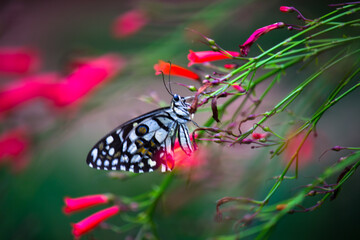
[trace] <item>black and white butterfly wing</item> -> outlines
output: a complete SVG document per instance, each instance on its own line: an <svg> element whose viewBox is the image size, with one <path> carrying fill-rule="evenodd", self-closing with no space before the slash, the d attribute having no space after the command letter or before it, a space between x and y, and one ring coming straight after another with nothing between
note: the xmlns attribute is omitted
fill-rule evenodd
<svg viewBox="0 0 360 240"><path fill-rule="evenodd" d="M173 150L177 132L180 124L171 117L170 108L162 108L148 113L131 120L121 125L103 138L92 148L87 157L87 164L93 168L105 170L118 170L129 171L138 173L149 172L153 171L161 166L163 171L169 170L167 164L164 159L172 161L173 157Z"/></svg>

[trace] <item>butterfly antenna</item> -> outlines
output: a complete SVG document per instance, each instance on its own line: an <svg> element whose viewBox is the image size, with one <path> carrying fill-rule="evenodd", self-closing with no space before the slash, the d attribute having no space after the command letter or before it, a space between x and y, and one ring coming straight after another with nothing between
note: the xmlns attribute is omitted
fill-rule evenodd
<svg viewBox="0 0 360 240"><path fill-rule="evenodd" d="M172 92L170 91L169 90L165 82L165 79L163 71L161 71L163 82L164 85L168 93L173 96Z"/></svg>
<svg viewBox="0 0 360 240"><path fill-rule="evenodd" d="M171 63L169 60L169 70L168 79L168 83L171 94L172 95L173 95L171 87L170 77L171 73Z"/></svg>

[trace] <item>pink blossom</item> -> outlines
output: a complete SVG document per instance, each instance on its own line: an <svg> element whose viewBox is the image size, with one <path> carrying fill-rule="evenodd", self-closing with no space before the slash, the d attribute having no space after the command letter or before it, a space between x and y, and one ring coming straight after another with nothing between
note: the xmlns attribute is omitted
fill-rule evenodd
<svg viewBox="0 0 360 240"><path fill-rule="evenodd" d="M240 85L235 84L231 86L233 87L233 88L239 92L242 93L246 92L246 90Z"/></svg>
<svg viewBox="0 0 360 240"><path fill-rule="evenodd" d="M286 25L282 22L278 22L258 29L243 43L245 44L240 45L240 51L242 56L247 56L248 53L252 44L256 41L257 41L259 37L267 33L272 30L284 27Z"/></svg>
<svg viewBox="0 0 360 240"><path fill-rule="evenodd" d="M148 22L148 19L146 15L143 11L135 9L127 12L119 16L114 22L112 28L112 35L117 38L124 38L132 35L136 33L142 29Z"/></svg>
<svg viewBox="0 0 360 240"><path fill-rule="evenodd" d="M118 56L109 54L92 60L87 63L82 65L78 68L71 74L62 81L57 83L51 84L47 86L42 90L42 95L51 100L52 100L55 105L61 107L67 106L76 102L92 91L100 84L110 79L120 71L125 65L125 60Z"/></svg>
<svg viewBox="0 0 360 240"><path fill-rule="evenodd" d="M120 211L120 207L118 206L114 206L110 207L95 213L86 218L79 222L71 225L74 227L72 232L73 234L76 238L80 238L83 235L89 232L95 228L102 222L115 215L119 213Z"/></svg>
<svg viewBox="0 0 360 240"><path fill-rule="evenodd" d="M52 73L50 74L43 74L25 78L21 80L8 84L4 86L0 89L0 113L10 110L25 102L38 97L44 92L46 87L50 84L52 84L61 78L56 74Z"/></svg>
<svg viewBox="0 0 360 240"><path fill-rule="evenodd" d="M40 66L40 59L39 55L37 51L31 48L25 47L4 47L0 49L0 73L11 74L26 74L38 70Z"/></svg>
<svg viewBox="0 0 360 240"><path fill-rule="evenodd" d="M125 60L118 56L108 54L88 61L77 68L68 76L62 81L57 74L45 74L27 78L17 82L9 84L0 89L0 112L8 111L21 104L35 98L42 98L50 100L58 107L65 107L81 100L101 84L109 80L125 67Z"/></svg>
<svg viewBox="0 0 360 240"><path fill-rule="evenodd" d="M109 195L103 194L98 194L96 195L92 195L84 196L76 198L72 198L66 197L64 198L65 206L63 209L64 213L69 214L78 211L82 210L98 205L108 203L111 198L113 198Z"/></svg>
<svg viewBox="0 0 360 240"><path fill-rule="evenodd" d="M241 54L239 52L231 51L226 51L232 56L229 56L225 53L220 52L208 51L204 51L194 52L191 50L190 49L188 56L187 55L189 61L190 61L188 65L189 67L194 64L203 63L211 61L215 61L219 60L230 59L233 57L237 57Z"/></svg>
<svg viewBox="0 0 360 240"><path fill-rule="evenodd" d="M287 13L290 12L294 11L294 8L292 7L284 6L280 6L280 11L283 12Z"/></svg>
<svg viewBox="0 0 360 240"><path fill-rule="evenodd" d="M259 133L253 132L252 135L252 137L254 140L265 139L269 136L268 135L267 133Z"/></svg>
<svg viewBox="0 0 360 240"><path fill-rule="evenodd" d="M224 68L229 69L234 69L239 66L236 64L224 64Z"/></svg>

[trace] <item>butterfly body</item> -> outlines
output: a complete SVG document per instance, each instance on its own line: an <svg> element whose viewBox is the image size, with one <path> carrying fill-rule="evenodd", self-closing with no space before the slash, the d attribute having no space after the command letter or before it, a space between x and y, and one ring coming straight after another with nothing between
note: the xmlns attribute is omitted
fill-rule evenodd
<svg viewBox="0 0 360 240"><path fill-rule="evenodd" d="M89 153L87 157L87 164L93 168L105 170L120 170L140 173L147 172L151 172L160 167L162 171L172 170L173 162L173 152L175 140L178 137L180 145L184 152L189 155L194 151L189 136L187 122L191 121L189 110L189 105L184 98L174 94L170 107L161 108L145 114L131 120L121 125L100 140Z"/></svg>

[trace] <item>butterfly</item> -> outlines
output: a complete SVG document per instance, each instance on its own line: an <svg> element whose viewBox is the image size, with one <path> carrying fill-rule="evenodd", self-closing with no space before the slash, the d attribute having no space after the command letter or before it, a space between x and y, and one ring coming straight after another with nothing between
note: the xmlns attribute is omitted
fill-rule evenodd
<svg viewBox="0 0 360 240"><path fill-rule="evenodd" d="M174 144L177 137L181 148L187 155L191 155L194 150L192 143L189 136L189 131L186 124L192 119L189 112L190 104L186 102L186 98L173 93L173 97L169 107L160 108L140 116L122 124L100 140L95 145L89 153L86 162L90 167L103 170L117 170L128 171L138 173L152 172L161 166L161 171L171 171L174 164Z"/></svg>

